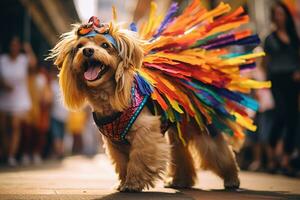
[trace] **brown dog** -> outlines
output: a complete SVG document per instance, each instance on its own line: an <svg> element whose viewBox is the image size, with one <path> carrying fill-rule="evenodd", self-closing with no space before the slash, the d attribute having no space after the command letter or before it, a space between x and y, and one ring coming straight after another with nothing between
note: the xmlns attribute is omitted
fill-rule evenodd
<svg viewBox="0 0 300 200"><path fill-rule="evenodd" d="M161 132L161 121L159 116L154 116L145 105L125 137L126 142L116 142L108 136L112 134L103 132L106 149L114 165L120 181L118 191L140 191L146 188L153 187L157 179L161 178L168 164L168 178L167 187L187 188L193 186L196 180L196 168L202 167L211 170L223 179L225 188L239 188L238 168L232 151L229 147L221 134L213 138L205 131L200 131L198 126L192 121L186 128L184 135L187 145L183 145L178 138L177 129L171 125L168 131L168 141ZM97 119L106 119L127 111L131 104L131 99L135 70L142 67L143 55L142 43L135 36L133 32L119 28L113 24L109 24L106 34L96 34L89 36L81 37L82 27L87 25L76 26L71 32L64 34L60 42L53 48L51 57L55 59L55 64L60 68L59 79L65 105L71 109L80 109L86 102L94 109L94 118L97 124Z"/></svg>

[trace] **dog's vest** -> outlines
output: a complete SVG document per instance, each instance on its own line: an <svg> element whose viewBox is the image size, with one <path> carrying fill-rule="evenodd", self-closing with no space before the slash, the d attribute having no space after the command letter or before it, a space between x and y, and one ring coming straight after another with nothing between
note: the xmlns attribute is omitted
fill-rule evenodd
<svg viewBox="0 0 300 200"><path fill-rule="evenodd" d="M107 117L101 117L97 116L95 112L93 112L93 118L99 130L104 136L108 137L111 141L119 143L128 143L125 137L145 105L147 105L151 111L153 110L149 104L148 100L150 96L148 95L143 95L138 88L136 82L131 90L131 106L122 112L119 112ZM167 120L161 119L162 123L161 130L163 134L168 128L169 124Z"/></svg>

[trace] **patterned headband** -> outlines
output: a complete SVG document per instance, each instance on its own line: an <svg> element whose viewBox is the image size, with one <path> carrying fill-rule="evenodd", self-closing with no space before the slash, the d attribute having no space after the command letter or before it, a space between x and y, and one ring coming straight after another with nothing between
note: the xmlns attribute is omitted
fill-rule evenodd
<svg viewBox="0 0 300 200"><path fill-rule="evenodd" d="M93 16L89 19L88 23L84 24L78 28L77 35L81 36L82 37L93 37L97 35L97 34L101 34L116 48L117 48L117 44L115 39L109 34L109 25L107 24L100 23L100 21L97 17Z"/></svg>

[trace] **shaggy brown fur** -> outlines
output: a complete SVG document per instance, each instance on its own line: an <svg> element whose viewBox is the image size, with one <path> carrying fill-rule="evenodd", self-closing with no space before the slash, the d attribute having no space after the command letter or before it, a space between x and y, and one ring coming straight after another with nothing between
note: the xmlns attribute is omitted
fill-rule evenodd
<svg viewBox="0 0 300 200"><path fill-rule="evenodd" d="M126 137L130 144L116 144L107 138L103 137L107 151L114 165L120 181L118 188L121 191L140 191L146 188L154 187L155 181L161 178L169 161L168 170L169 179L167 186L180 188L193 186L196 181L196 168L200 167L200 162L194 162L197 158L201 158L202 167L212 170L223 179L225 187L239 187L238 170L233 154L221 134L214 139L205 132L200 132L195 123L191 123L183 135L188 143L185 147L179 140L176 128L172 127L168 130L169 141L160 133L160 118L151 114L149 110L145 107L133 125ZM135 70L142 66L143 53L140 41L135 38L132 32L117 28L114 24L110 24L110 34L117 42L118 49L115 49L103 35L99 35L87 38L83 37L79 37L75 34L79 26L75 26L74 30L63 35L62 39L53 49L50 57L55 59L55 63L61 70L59 74L60 85L63 93L63 99L66 106L71 109L80 109L87 102L98 116L109 116L117 112L122 111L129 106L130 96L130 91L133 81ZM110 69L99 79L92 81L88 81L84 79L85 64L87 59L83 54L83 48L91 48L94 50L93 59L100 61ZM103 46L104 42L109 45Z"/></svg>

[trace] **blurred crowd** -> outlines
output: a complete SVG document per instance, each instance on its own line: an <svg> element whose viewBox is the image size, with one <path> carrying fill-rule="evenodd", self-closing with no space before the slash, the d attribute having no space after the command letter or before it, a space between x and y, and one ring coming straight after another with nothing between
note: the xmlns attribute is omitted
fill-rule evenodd
<svg viewBox="0 0 300 200"><path fill-rule="evenodd" d="M2 164L6 164L13 167L20 165L41 164L44 158L62 159L65 155L83 153L90 155L97 153L99 144L98 134L90 118L89 110L85 110L78 112L68 112L64 107L61 100L59 85L57 77L58 71L55 67L48 67L38 64L37 59L29 43L22 43L19 37L13 36L10 41L8 51L0 56L0 130L0 160ZM84 132L86 136L82 136Z"/></svg>
<svg viewBox="0 0 300 200"><path fill-rule="evenodd" d="M276 1L271 9L271 20L273 23L272 32L264 39L263 47L266 54L262 61L258 62L258 67L251 75L258 80L270 80L273 88L269 89L258 90L253 94L260 104L259 112L254 114L253 117L259 129L254 133L249 132L243 152L240 156L242 168L254 171L266 171L272 173L280 173L291 176L296 176L300 169L300 136L299 113L300 65L300 41L296 29L294 20L288 8L283 2Z"/></svg>
<svg viewBox="0 0 300 200"><path fill-rule="evenodd" d="M40 164L46 159L62 159L65 155L82 154L92 155L99 152L100 140L98 130L94 127L89 108L79 112L68 112L62 104L57 76L58 70L53 66L47 67L37 61L35 54L28 43L22 43L19 38L14 36L10 39L9 51L0 55L0 163L4 165L15 166L21 165ZM242 169L254 171L266 171L272 173L281 173L291 176L296 175L300 168L300 147L299 106L300 100L299 96L300 74L300 43L293 18L287 7L279 1L275 2L271 9L272 32L264 39L262 47L266 54L264 58L258 61L257 68L249 73L245 72L245 75L249 75L258 80L272 80L272 89L255 90L252 94L260 104L259 112L251 114L258 127L256 133L248 131L244 147L238 155L239 161Z"/></svg>

